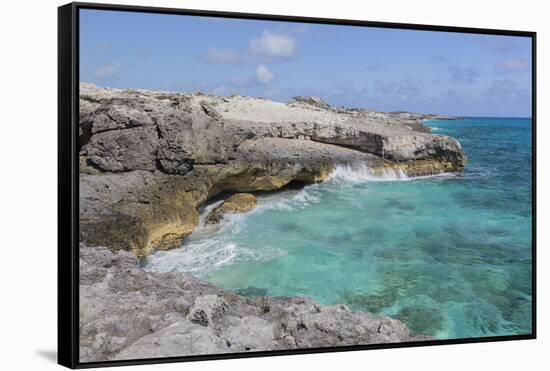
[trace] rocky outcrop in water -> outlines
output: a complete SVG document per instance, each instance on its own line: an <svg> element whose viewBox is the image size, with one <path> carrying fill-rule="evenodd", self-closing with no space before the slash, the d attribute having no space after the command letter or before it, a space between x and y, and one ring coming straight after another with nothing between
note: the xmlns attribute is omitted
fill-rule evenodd
<svg viewBox="0 0 550 371"><path fill-rule="evenodd" d="M241 213L252 210L256 205L257 201L255 195L248 193L238 193L233 195L229 198L224 201L218 206L211 211L206 217L205 223L210 224L218 224L223 220L224 214L231 213Z"/></svg>
<svg viewBox="0 0 550 371"><path fill-rule="evenodd" d="M426 340L426 336L415 336L399 321L362 312L353 312L343 305L324 306L308 298L259 297L248 298L203 282L186 273L148 273L139 266L139 261L133 254L123 251L116 253L102 247L80 246L80 361L84 362L210 354L349 345Z"/></svg>
<svg viewBox="0 0 550 371"><path fill-rule="evenodd" d="M421 121L429 116L402 112L390 113L335 107L315 97L297 97L290 103L280 103L263 99L237 96L223 97L200 94L189 94L101 88L90 84L80 84L80 240L89 244L107 246L112 249L132 251L139 256L146 256L153 249L165 249L177 246L192 232L198 223L198 207L210 198L223 192L249 192L280 189L291 182L313 183L326 180L334 167L340 165L367 164L372 172L401 171L411 176L462 171L466 159L459 143L449 136L431 134Z"/></svg>

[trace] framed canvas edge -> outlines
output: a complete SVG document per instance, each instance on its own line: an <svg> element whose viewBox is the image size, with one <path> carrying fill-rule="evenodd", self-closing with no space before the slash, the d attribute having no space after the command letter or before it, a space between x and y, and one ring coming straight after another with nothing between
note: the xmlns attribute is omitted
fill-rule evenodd
<svg viewBox="0 0 550 371"><path fill-rule="evenodd" d="M57 355L59 364L72 368L76 367L78 363L78 186L77 136L78 104L77 98L78 94L78 56L76 50L76 44L78 33L76 22L77 10L73 3L58 7L58 228L58 290L57 294L58 312L58 331L57 338L58 348Z"/></svg>
<svg viewBox="0 0 550 371"><path fill-rule="evenodd" d="M58 294L58 364L74 369L133 365L260 357L394 348L477 343L537 339L536 292L536 235L536 163L537 150L536 145L537 108L536 81L537 71L536 32L481 28L338 19L218 11L78 2L74 2L58 7ZM297 349L236 353L121 360L80 363L79 358L79 255L79 182L78 147L79 77L79 13L80 9L87 9L182 15L325 24L432 31L530 37L532 42L532 113L532 253L532 325L530 334L393 343L343 346L338 347Z"/></svg>

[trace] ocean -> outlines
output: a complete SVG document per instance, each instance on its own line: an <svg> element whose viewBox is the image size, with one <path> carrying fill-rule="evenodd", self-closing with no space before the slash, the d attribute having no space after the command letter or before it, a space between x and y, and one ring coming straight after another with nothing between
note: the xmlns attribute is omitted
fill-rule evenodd
<svg viewBox="0 0 550 371"><path fill-rule="evenodd" d="M410 179L400 173L374 177L366 165L358 169L338 167L329 181L296 189L260 194L257 208L245 214L228 215L220 226L201 225L178 249L156 252L146 261L146 269L159 272L184 271L217 285L250 296L308 296L324 304L344 303L351 308L401 319L413 332L446 339L525 334L531 333L532 283L532 207L531 120L515 118L467 118L460 120L436 120L425 122L435 133L453 136L461 142L468 160L464 174ZM220 202L205 206L204 215Z"/></svg>

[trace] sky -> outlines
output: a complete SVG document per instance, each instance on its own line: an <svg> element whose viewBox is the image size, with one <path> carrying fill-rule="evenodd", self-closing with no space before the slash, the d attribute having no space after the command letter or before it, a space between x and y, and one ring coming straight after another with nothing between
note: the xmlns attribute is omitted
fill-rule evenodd
<svg viewBox="0 0 550 371"><path fill-rule="evenodd" d="M531 39L526 37L472 34L365 27L235 19L83 9L80 15L80 80L108 87L190 92L200 91L220 95L236 94L262 97L286 103L297 95L319 96L331 104L387 111L407 111L466 116L531 117Z"/></svg>

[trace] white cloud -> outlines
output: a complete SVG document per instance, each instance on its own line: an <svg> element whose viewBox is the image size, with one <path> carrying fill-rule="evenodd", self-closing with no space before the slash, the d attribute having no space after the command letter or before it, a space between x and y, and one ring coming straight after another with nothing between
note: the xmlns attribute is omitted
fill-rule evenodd
<svg viewBox="0 0 550 371"><path fill-rule="evenodd" d="M275 34L268 31L264 31L261 37L250 41L250 51L258 56L266 58L279 58L286 59L290 58L294 55L296 48L296 43L293 37L277 34Z"/></svg>
<svg viewBox="0 0 550 371"><path fill-rule="evenodd" d="M211 62L223 64L229 64L233 63L237 61L237 56L235 52L231 49L219 49L211 47L210 46L204 56L205 59Z"/></svg>
<svg viewBox="0 0 550 371"><path fill-rule="evenodd" d="M271 83L274 80L275 76L265 65L261 64L257 66L256 72L256 76L258 80L261 84L267 85Z"/></svg>
<svg viewBox="0 0 550 371"><path fill-rule="evenodd" d="M530 66L529 61L522 59L507 59L498 61L495 65L495 70L502 72L520 72L529 70Z"/></svg>
<svg viewBox="0 0 550 371"><path fill-rule="evenodd" d="M269 85L275 80L275 75L268 67L263 64L259 64L256 69L255 73L253 75L234 77L229 80L229 85L244 88L256 88Z"/></svg>

